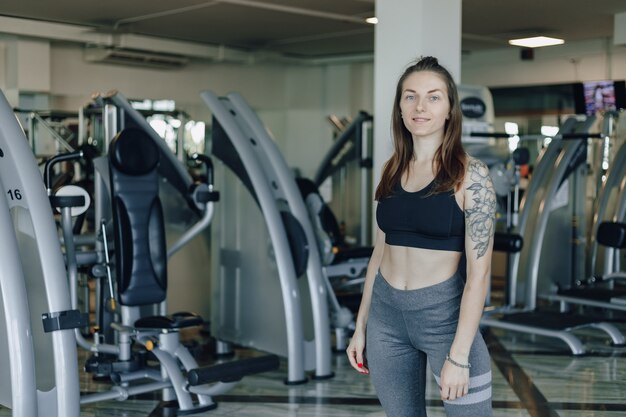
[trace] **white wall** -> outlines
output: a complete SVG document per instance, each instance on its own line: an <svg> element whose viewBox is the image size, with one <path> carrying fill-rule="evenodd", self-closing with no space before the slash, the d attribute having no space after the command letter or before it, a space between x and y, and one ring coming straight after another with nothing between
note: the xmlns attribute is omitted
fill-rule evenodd
<svg viewBox="0 0 626 417"><path fill-rule="evenodd" d="M615 79L626 79L626 46L615 46L610 39L579 42L569 42L563 45L534 49L534 60L524 61L520 59L520 49L512 47L480 52L474 52L463 57L462 66L462 82L468 84L475 84L488 86L516 86L565 83L592 80Z"/></svg>
<svg viewBox="0 0 626 417"><path fill-rule="evenodd" d="M155 69L143 67L124 66L84 62L82 55L82 47L75 45L54 45L51 52L51 93L55 98L54 104L69 110L74 109L88 101L92 92L117 89L127 97L138 98L165 98L174 99L181 108L188 111L196 118L206 114L198 93L208 88L219 94L224 94L235 90L243 92L253 105L263 104L264 108L283 108L283 88L284 68L277 65L251 66L220 64L208 64L194 61L188 66L178 69Z"/></svg>
<svg viewBox="0 0 626 417"><path fill-rule="evenodd" d="M372 63L364 64L343 64L323 66L292 66L287 70L285 86L286 99L284 112L284 133L283 151L290 166L298 167L306 177L312 177L325 153L332 145L333 129L327 119L329 115L334 114L340 117L354 117L360 109L372 113L373 100L372 77Z"/></svg>
<svg viewBox="0 0 626 417"><path fill-rule="evenodd" d="M116 88L128 98L168 98L176 100L177 107L188 112L193 118L209 121L210 113L200 99L199 92L208 89L222 95L236 90L245 97L271 131L290 165L301 169L304 175L312 176L325 151L331 146L332 129L326 119L329 114L334 113L340 116L352 116L360 109L372 112L372 63L366 63L306 66L300 65L267 64L245 65L194 61L188 66L178 69L156 69L84 62L82 55L82 46L68 44L53 44L50 53L50 84L51 106L57 110L76 110L89 101L92 92L105 92Z"/></svg>

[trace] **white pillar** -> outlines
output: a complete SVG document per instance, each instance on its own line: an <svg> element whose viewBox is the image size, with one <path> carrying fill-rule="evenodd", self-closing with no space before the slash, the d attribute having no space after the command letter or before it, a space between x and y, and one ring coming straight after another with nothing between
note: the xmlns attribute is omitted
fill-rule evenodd
<svg viewBox="0 0 626 417"><path fill-rule="evenodd" d="M391 113L397 80L410 62L421 56L431 55L438 58L440 63L451 73L457 84L460 80L461 54L461 0L376 0L376 16L378 20L375 32L374 83L374 145L373 168L374 188L378 183L383 165L392 153L391 127Z"/></svg>

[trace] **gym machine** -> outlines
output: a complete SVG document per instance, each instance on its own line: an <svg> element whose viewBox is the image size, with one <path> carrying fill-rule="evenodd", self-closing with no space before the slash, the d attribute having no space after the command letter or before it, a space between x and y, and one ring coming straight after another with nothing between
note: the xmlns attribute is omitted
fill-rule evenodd
<svg viewBox="0 0 626 417"><path fill-rule="evenodd" d="M220 98L207 90L200 95L213 114L212 129L212 154L231 170L221 170L219 177L222 181L220 189L224 190L222 207L229 208L218 212L217 226L212 229L213 254L212 309L211 320L215 336L225 343L223 347L227 352L229 343L255 347L288 358L287 385L307 382L305 371L314 371L314 379L332 378L329 314L327 284L322 272L316 244L310 244L314 239L305 208L294 181L278 174L274 169L288 170L277 149L258 118L241 97L235 94Z"/></svg>
<svg viewBox="0 0 626 417"><path fill-rule="evenodd" d="M80 396L75 331L85 326L86 316L72 307L74 296L68 287L60 244L44 186L32 152L4 97L0 95L0 186L3 195L0 207L0 227L3 232L2 270L0 277L2 319L0 326L3 381L11 381L0 388L0 403L13 410L13 416L79 417L80 404L112 399L123 400L135 394L162 390L164 402L177 400L177 412L189 414L215 408L211 396L226 392L243 376L274 369L278 366L278 358L272 355L199 368L191 355L178 341L177 329L201 323L201 319L191 314L142 317L139 305L161 302L166 296L165 263L166 257L161 208L158 198L158 182L157 168L161 160L158 143L140 129L132 128L121 131L111 145L111 181L113 193L116 256L115 265L122 320L111 324L119 334L114 350L121 362L130 359L132 341L141 344L158 360L160 368L112 369L110 376L115 385L110 391ZM85 195L73 195L71 190L53 195L51 201L64 212L63 219L70 217L72 207L85 205ZM198 201L206 205L216 196L209 187L198 193ZM66 258L72 258L71 231L65 229ZM135 385L130 383L146 379L153 381ZM99 353L97 341L89 349ZM81 154L59 157L68 160Z"/></svg>
<svg viewBox="0 0 626 417"><path fill-rule="evenodd" d="M298 178L297 183L308 210L310 220L313 226L325 272L339 301L353 312L357 311L360 301L365 274L372 251L372 210L374 206L372 188L373 116L361 110L350 123L339 121L336 117L331 119L339 134L321 162L313 179ZM332 187L332 195L329 202L324 199L320 190L328 186Z"/></svg>
<svg viewBox="0 0 626 417"><path fill-rule="evenodd" d="M614 345L619 346L625 343L623 335L611 324L583 316L536 308L540 294L549 292L550 288L560 282L570 281L584 272L584 248L570 245L573 235L584 235L584 199L585 181L576 181L577 177L585 179L586 159L586 139L593 136L588 131L594 121L592 117L582 121L572 118L565 122L560 132L540 155L534 169L533 176L521 202L518 228L514 229L524 240L524 248L511 256L510 274L507 291L508 304L503 308L485 312L480 325L560 339L566 343L574 355L582 355L586 351L579 338L570 331L588 326L607 332ZM578 229L571 230L573 215L577 220ZM565 235L567 243L560 241ZM547 256L546 251L552 252Z"/></svg>
<svg viewBox="0 0 626 417"><path fill-rule="evenodd" d="M606 158L610 163L593 204L590 233L587 240L590 244L586 253L590 267L584 276L578 277L568 285L560 287L555 291L543 295L547 300L559 302L561 310L567 310L570 304L613 310L626 311L626 288L617 282L626 278L626 274L620 271L620 250L623 244L622 231L623 223L626 217L626 137L619 137L619 122L626 124L625 120L620 120L618 112L608 112L604 114L602 139L618 148L611 158Z"/></svg>
<svg viewBox="0 0 626 417"><path fill-rule="evenodd" d="M343 240L348 241L348 236L355 240L349 244L356 247L367 246L372 244L371 230L373 201L372 186L373 116L361 110L349 124L338 123L334 117L335 126L339 130L339 134L321 161L312 180L317 188L321 188L328 184L332 190L331 199L326 203L339 219Z"/></svg>

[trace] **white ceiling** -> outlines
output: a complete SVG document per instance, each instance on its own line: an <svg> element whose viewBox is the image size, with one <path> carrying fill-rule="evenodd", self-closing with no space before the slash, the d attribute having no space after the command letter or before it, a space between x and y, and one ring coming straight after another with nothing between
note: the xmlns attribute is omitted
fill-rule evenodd
<svg viewBox="0 0 626 417"><path fill-rule="evenodd" d="M313 58L372 53L374 41L374 26L360 22L365 17L374 16L375 0L126 0L64 0L56 1L34 0L16 0L0 2L0 15L87 26L98 32L141 34L213 45L220 45L252 51L269 51L301 58ZM462 14L462 48L465 53L483 49L505 47L509 38L537 34L560 37L572 41L613 37L614 14L626 11L626 0L464 0Z"/></svg>

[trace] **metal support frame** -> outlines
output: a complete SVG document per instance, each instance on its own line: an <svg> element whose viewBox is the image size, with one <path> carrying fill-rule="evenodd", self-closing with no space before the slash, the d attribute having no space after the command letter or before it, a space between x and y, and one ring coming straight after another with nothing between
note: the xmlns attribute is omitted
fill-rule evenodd
<svg viewBox="0 0 626 417"><path fill-rule="evenodd" d="M8 229L7 206L10 213L13 229L13 233L3 234L3 244L10 246L5 253L18 252L20 256L12 259L22 259L22 269L21 274L14 262L2 262L3 304L6 318L13 317L18 320L8 324L8 344L11 348L10 359L11 385L3 383L3 390L11 391L5 398L11 397L7 404L15 410L14 416L78 417L80 412L77 355L73 328L44 334L40 321L43 314L70 310L71 306L63 257L56 228L41 175L28 141L4 95L0 93L0 183L4 198L0 201L2 206L3 227ZM12 300L6 299L11 293L17 297L15 301L24 302L24 294L29 299L17 309ZM13 265L16 274L11 277L4 276L6 265ZM25 366L19 371L24 377L14 376L16 366ZM41 290L39 297L31 290L33 285ZM30 309L29 317L26 321L24 306ZM20 284L8 280L18 280L23 277ZM24 351L16 356L16 348Z"/></svg>

